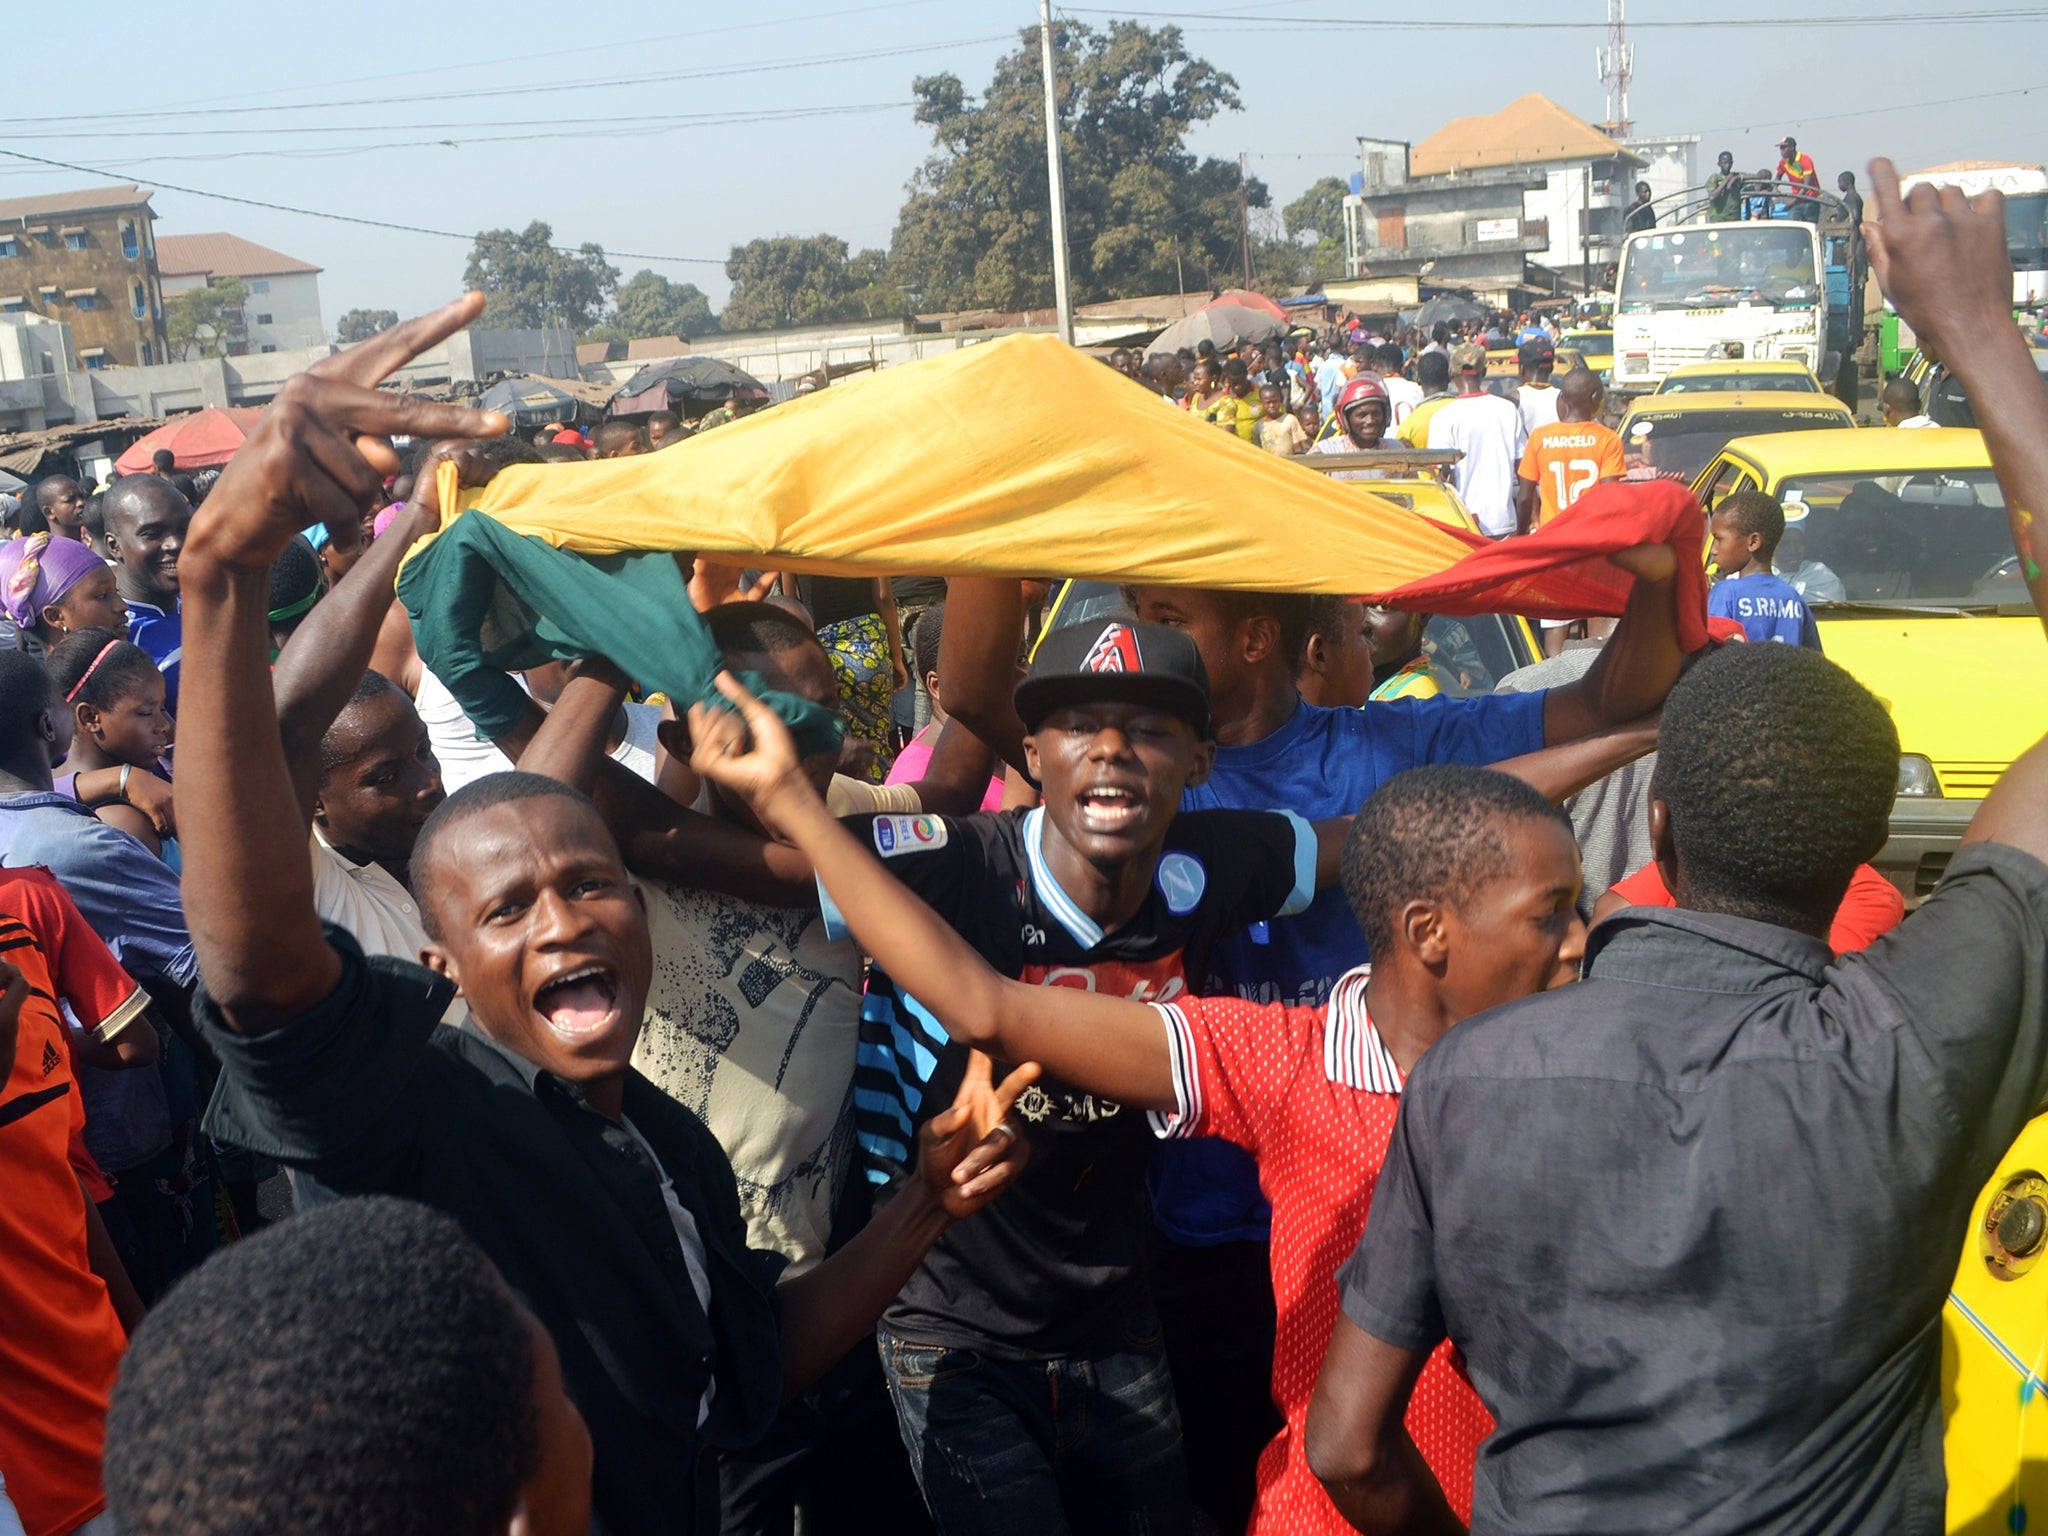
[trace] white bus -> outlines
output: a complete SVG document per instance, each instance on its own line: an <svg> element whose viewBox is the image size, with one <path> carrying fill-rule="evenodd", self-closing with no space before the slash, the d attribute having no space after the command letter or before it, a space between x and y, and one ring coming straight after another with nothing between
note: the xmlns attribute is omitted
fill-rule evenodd
<svg viewBox="0 0 2048 1536"><path fill-rule="evenodd" d="M2048 167L2014 162L1961 161L1930 168L1901 177L1902 192L1922 184L1951 185L1971 196L1994 188L2004 193L2007 242L2014 269L2014 306L2038 306L2048 299Z"/></svg>

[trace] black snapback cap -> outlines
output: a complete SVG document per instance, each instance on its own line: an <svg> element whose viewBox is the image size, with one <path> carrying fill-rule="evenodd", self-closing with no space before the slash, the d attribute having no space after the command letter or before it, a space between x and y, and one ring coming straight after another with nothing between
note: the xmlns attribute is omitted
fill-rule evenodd
<svg viewBox="0 0 2048 1536"><path fill-rule="evenodd" d="M1210 692L1206 671L1194 642L1181 630L1114 616L1054 630L1040 641L1029 675L1015 688L1014 702L1027 730L1035 731L1046 715L1067 705L1103 701L1136 703L1158 708L1188 721L1205 740L1210 732Z"/></svg>

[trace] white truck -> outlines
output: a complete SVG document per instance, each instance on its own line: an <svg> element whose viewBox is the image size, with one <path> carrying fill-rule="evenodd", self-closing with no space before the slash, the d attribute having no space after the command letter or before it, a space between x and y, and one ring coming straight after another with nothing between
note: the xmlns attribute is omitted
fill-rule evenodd
<svg viewBox="0 0 2048 1536"><path fill-rule="evenodd" d="M1613 385L1621 393L1651 392L1678 365L1718 359L1777 360L1804 363L1826 384L1833 379L1850 344L1852 294L1849 241L1836 229L1788 217L1766 217L1742 222L1682 223L1632 233L1623 244L1616 280Z"/></svg>

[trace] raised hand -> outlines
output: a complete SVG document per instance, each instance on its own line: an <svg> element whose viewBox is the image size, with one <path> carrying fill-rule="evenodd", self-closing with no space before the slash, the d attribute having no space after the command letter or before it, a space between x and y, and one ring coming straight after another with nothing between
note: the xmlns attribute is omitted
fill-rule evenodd
<svg viewBox="0 0 2048 1536"><path fill-rule="evenodd" d="M473 292L431 314L401 324L364 343L328 357L287 380L194 519L187 552L238 570L267 569L296 532L324 520L338 548L351 548L359 541L361 514L399 463L387 437L479 438L503 435L511 423L501 413L470 410L375 388L399 367L470 323L483 310L483 295Z"/></svg>
<svg viewBox="0 0 2048 1536"><path fill-rule="evenodd" d="M927 1122L921 1133L918 1172L928 1191L952 1219L959 1220L984 1207L1020 1176L1030 1157L1029 1144L1008 1117L1020 1095L1042 1075L1036 1063L1019 1064L998 1086L992 1082L992 1062L986 1054L974 1050L953 1105Z"/></svg>
<svg viewBox="0 0 2048 1536"><path fill-rule="evenodd" d="M138 772L129 776L128 782L121 792L127 803L148 817L160 837L169 838L176 836L176 828L172 784L151 774Z"/></svg>
<svg viewBox="0 0 2048 1536"><path fill-rule="evenodd" d="M1876 221L1864 225L1870 260L1884 293L1922 341L1951 366L1994 333L2012 331L2012 272L2006 242L2002 194L1992 189L1969 198L1956 188L1922 184L1903 197L1893 162L1880 157L1869 164Z"/></svg>
<svg viewBox="0 0 2048 1536"><path fill-rule="evenodd" d="M690 766L697 774L744 798L764 823L769 821L768 808L778 794L799 787L816 797L802 771L795 744L785 724L730 674L721 672L714 682L721 693L736 706L731 710L693 703L688 712L691 746Z"/></svg>

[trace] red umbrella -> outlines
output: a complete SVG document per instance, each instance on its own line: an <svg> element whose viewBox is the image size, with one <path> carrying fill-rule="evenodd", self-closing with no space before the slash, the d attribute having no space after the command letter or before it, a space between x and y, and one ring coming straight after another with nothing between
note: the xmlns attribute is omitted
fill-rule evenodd
<svg viewBox="0 0 2048 1536"><path fill-rule="evenodd" d="M137 441L116 460L116 469L123 474L149 471L155 451L170 450L180 471L217 467L227 464L253 429L261 413L260 408L208 408L175 418Z"/></svg>
<svg viewBox="0 0 2048 1536"><path fill-rule="evenodd" d="M1272 299L1253 291L1240 288L1225 291L1203 308L1210 308L1219 305L1235 305L1259 310L1276 319L1284 320L1288 318L1286 310Z"/></svg>

